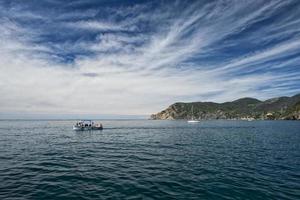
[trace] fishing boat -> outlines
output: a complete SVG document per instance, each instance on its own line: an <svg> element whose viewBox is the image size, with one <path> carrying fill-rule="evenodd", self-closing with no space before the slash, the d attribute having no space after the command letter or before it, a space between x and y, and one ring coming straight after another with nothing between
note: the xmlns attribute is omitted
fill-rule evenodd
<svg viewBox="0 0 300 200"><path fill-rule="evenodd" d="M192 118L186 122L191 123L198 123L201 121L194 119L193 104L192 106Z"/></svg>
<svg viewBox="0 0 300 200"><path fill-rule="evenodd" d="M77 124L73 125L73 130L77 131L94 130L101 130L103 129L103 125L100 123L95 123L94 121L90 120L81 120L77 122L75 123Z"/></svg>

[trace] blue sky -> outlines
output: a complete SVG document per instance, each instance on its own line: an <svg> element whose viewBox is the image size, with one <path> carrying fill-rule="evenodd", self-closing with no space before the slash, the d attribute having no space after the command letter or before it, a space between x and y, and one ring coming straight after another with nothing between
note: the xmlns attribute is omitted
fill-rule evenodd
<svg viewBox="0 0 300 200"><path fill-rule="evenodd" d="M175 102L182 101L209 101L224 102L247 96L263 99L286 95L290 96L300 92L300 1L296 0L216 1L145 1L51 0L0 0L0 113L5 114L19 113L62 114L146 115L157 112Z"/></svg>

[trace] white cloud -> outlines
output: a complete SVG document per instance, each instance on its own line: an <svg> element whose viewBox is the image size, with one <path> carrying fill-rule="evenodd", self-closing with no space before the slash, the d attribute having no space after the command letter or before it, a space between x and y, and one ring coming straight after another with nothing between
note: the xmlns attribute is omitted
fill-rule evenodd
<svg viewBox="0 0 300 200"><path fill-rule="evenodd" d="M123 28L119 25L106 22L94 21L95 20L90 20L88 21L80 21L72 23L69 23L70 26L73 26L79 28L91 30L107 31L108 30L113 31L111 30L118 31L123 30Z"/></svg>
<svg viewBox="0 0 300 200"><path fill-rule="evenodd" d="M156 30L150 33L122 34L118 33L100 34L95 42L89 42L79 41L73 44L63 44L57 48L69 50L80 48L93 51L97 54L92 57L82 57L76 58L74 64L54 64L50 58L38 58L35 54L39 51L54 51L43 45L33 45L30 39L34 34L28 34L28 30L8 21L4 20L0 28L5 34L0 35L0 112L9 112L101 114L152 114L177 101L191 101L206 100L222 102L245 96L259 97L266 98L295 91L284 91L291 85L281 83L291 78L295 78L292 73L276 74L271 72L259 74L251 74L235 77L231 73L236 72L254 63L259 63L298 49L299 40L292 40L262 51L256 52L241 58L236 58L221 66L212 66L213 71L196 63L186 64L187 59L196 58L198 54L205 53L206 48L254 23L260 18L264 18L284 4L273 2L262 4L260 9L237 18L237 15L248 8L248 4L237 3L233 8L213 3L203 7L192 6L175 18L169 13L162 13L155 11L134 16L127 23L115 23L111 21L88 20L72 23L71 26L87 30L108 31L136 30L135 23L140 20L145 20L145 16L152 20ZM264 85L269 86L261 92L259 88ZM281 63L278 67L285 67L287 63ZM136 11L138 7L128 9Z"/></svg>

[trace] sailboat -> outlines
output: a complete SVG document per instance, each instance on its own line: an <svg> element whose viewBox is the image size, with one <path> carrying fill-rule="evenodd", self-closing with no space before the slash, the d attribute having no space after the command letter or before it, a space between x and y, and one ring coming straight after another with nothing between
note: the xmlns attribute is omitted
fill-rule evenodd
<svg viewBox="0 0 300 200"><path fill-rule="evenodd" d="M200 121L199 120L195 120L194 118L193 105L192 106L192 119L187 121L189 123L199 123Z"/></svg>

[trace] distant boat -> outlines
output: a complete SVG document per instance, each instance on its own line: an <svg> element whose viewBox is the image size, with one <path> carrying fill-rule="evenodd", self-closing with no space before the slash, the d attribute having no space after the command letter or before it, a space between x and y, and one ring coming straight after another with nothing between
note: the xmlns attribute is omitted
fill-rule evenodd
<svg viewBox="0 0 300 200"><path fill-rule="evenodd" d="M195 120L194 118L193 105L192 106L192 119L187 121L189 123L199 123L200 121L199 120Z"/></svg>
<svg viewBox="0 0 300 200"><path fill-rule="evenodd" d="M95 123L91 120L82 120L78 121L74 126L73 124L73 130L77 131L94 130L102 130L103 128L102 124L101 123L99 124Z"/></svg>

